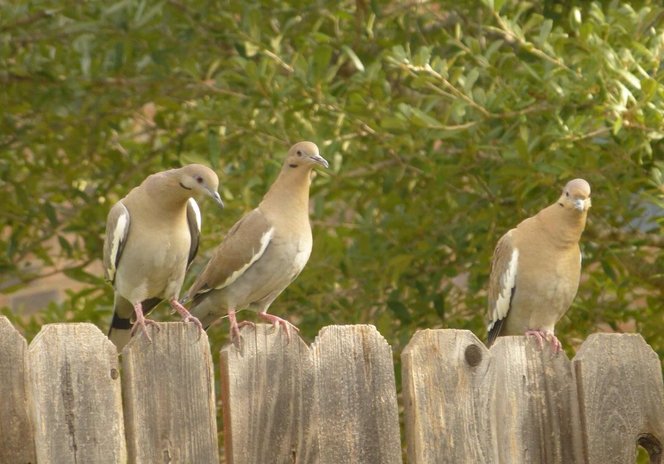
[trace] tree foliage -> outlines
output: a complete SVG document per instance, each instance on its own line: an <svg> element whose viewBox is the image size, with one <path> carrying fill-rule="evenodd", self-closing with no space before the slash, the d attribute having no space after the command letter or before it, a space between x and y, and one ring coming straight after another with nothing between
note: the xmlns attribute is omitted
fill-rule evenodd
<svg viewBox="0 0 664 464"><path fill-rule="evenodd" d="M305 138L317 142L332 167L315 178L312 189L313 254L302 276L272 305L272 311L297 323L309 341L324 324L374 323L399 353L416 329L446 327L471 329L483 338L489 261L497 238L518 222L555 200L567 179L584 176L593 186L593 204L583 242L583 277L578 296L558 328L563 344L572 348L596 330L637 330L664 357L663 245L664 11L656 2L534 2L495 0L480 2L333 2L123 1L0 2L1 187L0 285L6 293L28 284L51 267L90 286L30 321L11 314L30 336L46 320L92 320L106 331L112 299L111 289L87 267L101 256L103 227L109 206L150 173L194 161L211 165L220 175L227 207L222 214L204 200L204 242L188 281L205 262L205 256L240 216L256 205L275 177L289 143ZM212 330L218 344L227 334L225 324Z"/></svg>

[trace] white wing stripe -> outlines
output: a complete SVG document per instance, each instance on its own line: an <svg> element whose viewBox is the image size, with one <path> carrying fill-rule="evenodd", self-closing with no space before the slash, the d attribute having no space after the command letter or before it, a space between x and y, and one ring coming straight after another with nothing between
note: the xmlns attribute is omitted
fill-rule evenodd
<svg viewBox="0 0 664 464"><path fill-rule="evenodd" d="M507 268L500 279L501 286L499 294L495 305L489 330L492 328L496 321L503 319L506 317L509 310L512 294L512 290L515 285L518 265L518 259L519 253L517 248L514 248Z"/></svg>
<svg viewBox="0 0 664 464"><path fill-rule="evenodd" d="M224 288L232 283L239 277L262 256L267 248L272 237L274 232L274 228L272 227L261 236L260 243L260 247L254 254L248 263L247 263L239 269L232 273L224 282L214 288L219 289Z"/></svg>
<svg viewBox="0 0 664 464"><path fill-rule="evenodd" d="M197 229L200 233L202 222L200 209L196 202L193 198L189 198L188 202L190 206L194 212L197 226Z"/></svg>
<svg viewBox="0 0 664 464"><path fill-rule="evenodd" d="M125 235L128 222L128 212L123 204L124 212L119 216L114 230L112 236L111 248L108 273L110 282L113 281L115 276L117 256L122 239Z"/></svg>

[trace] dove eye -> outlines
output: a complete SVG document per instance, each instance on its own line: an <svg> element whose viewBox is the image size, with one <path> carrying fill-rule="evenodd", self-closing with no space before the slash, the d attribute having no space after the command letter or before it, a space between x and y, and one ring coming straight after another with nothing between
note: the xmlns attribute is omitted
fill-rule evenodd
<svg viewBox="0 0 664 464"><path fill-rule="evenodd" d="M565 193L566 197L569 197L569 193L567 190Z"/></svg>
<svg viewBox="0 0 664 464"><path fill-rule="evenodd" d="M203 182L203 178L201 176L197 176L196 179L197 183L202 184Z"/></svg>
<svg viewBox="0 0 664 464"><path fill-rule="evenodd" d="M302 156L302 152L299 150L295 153L297 153L297 155L301 157Z"/></svg>

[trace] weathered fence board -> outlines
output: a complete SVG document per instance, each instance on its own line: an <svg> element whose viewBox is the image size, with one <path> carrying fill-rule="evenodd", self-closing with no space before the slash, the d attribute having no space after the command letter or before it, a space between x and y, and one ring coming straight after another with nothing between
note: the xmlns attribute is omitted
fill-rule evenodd
<svg viewBox="0 0 664 464"><path fill-rule="evenodd" d="M44 326L30 345L28 352L29 374L29 393L37 453L38 464L83 463L123 463L127 461L122 413L121 390L118 369L118 360L115 347L96 326L86 323L72 324L52 324Z"/></svg>
<svg viewBox="0 0 664 464"><path fill-rule="evenodd" d="M487 417L491 399L489 395L481 394L491 372L489 368L489 352L471 332L462 330L423 330L416 333L402 353L402 393L405 409L406 437L409 463L460 463L467 462L492 463L492 429Z"/></svg>
<svg viewBox="0 0 664 464"><path fill-rule="evenodd" d="M32 425L28 409L27 386L27 342L14 328L4 315L0 320L0 459L0 463L6 463L27 464L36 462Z"/></svg>
<svg viewBox="0 0 664 464"><path fill-rule="evenodd" d="M267 462L274 463L318 463L318 438L311 424L314 404L314 375L308 347L298 336L292 336L290 344L282 330L277 331L269 325L259 323L256 328L244 327L241 332L242 341L240 350L230 344L221 350L221 382L224 417L224 444L227 462L235 464Z"/></svg>
<svg viewBox="0 0 664 464"><path fill-rule="evenodd" d="M561 464L584 463L584 457L576 389L571 363L563 352L554 356L547 342L541 350L533 338L521 337L500 337L491 350L492 381L485 386L483 393L490 395L489 420L493 429L496 433L494 445L498 452L493 462L518 463L554 463Z"/></svg>
<svg viewBox="0 0 664 464"><path fill-rule="evenodd" d="M143 335L134 337L122 352L122 382L129 462L137 464L170 463L219 463L218 454L213 364L207 336L190 323L162 323L155 327L149 327L151 342Z"/></svg>
<svg viewBox="0 0 664 464"><path fill-rule="evenodd" d="M552 463L627 464L635 462L637 441L649 451L652 463L661 463L664 434L664 390L660 361L638 334L600 334L589 337L571 363L564 354L554 356L547 345L541 351L535 341L524 337L501 337L489 351L471 332L456 330L424 330L416 334L402 354L403 392L409 463L458 463L462 462L505 463Z"/></svg>
<svg viewBox="0 0 664 464"><path fill-rule="evenodd" d="M664 387L660 362L656 354L645 342L640 334L593 334L583 344L574 359L574 364L581 402L589 460L591 464L633 463L637 441L649 451L652 463L662 463L664 445Z"/></svg>
<svg viewBox="0 0 664 464"><path fill-rule="evenodd" d="M320 331L311 348L314 362L318 400L318 425L321 463L335 464L348 462L359 463L402 463L392 349L373 325L326 326Z"/></svg>
<svg viewBox="0 0 664 464"><path fill-rule="evenodd" d="M240 350L230 344L221 351L221 371L227 463L232 464L264 462L277 463L401 463L401 453L395 383L391 349L382 336L371 326L337 326L324 328L309 349L297 336L288 342L284 334L260 323L255 329L245 327L242 331L243 342Z"/></svg>

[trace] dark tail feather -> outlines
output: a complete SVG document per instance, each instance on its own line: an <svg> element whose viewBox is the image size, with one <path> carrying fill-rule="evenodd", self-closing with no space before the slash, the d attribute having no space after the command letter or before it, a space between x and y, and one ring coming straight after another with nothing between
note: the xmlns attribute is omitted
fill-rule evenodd
<svg viewBox="0 0 664 464"><path fill-rule="evenodd" d="M496 339L499 335L502 327L504 323L505 319L501 319L496 321L491 329L488 333L487 341L486 345L489 349L495 341Z"/></svg>
<svg viewBox="0 0 664 464"><path fill-rule="evenodd" d="M133 305L125 299L116 295L114 307L114 312L110 327L108 334L109 339L116 345L118 352L121 352L124 347L131 338L131 331L133 327L134 312ZM161 298L152 298L142 301L143 311L146 316L153 310L155 306L161 302Z"/></svg>
<svg viewBox="0 0 664 464"><path fill-rule="evenodd" d="M131 318L122 318L115 311L108 334L109 339L116 345L118 352L121 352L124 347L129 341L131 337L131 333L132 325Z"/></svg>

